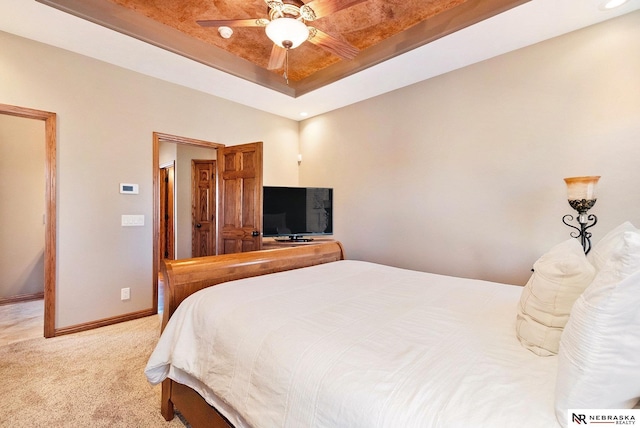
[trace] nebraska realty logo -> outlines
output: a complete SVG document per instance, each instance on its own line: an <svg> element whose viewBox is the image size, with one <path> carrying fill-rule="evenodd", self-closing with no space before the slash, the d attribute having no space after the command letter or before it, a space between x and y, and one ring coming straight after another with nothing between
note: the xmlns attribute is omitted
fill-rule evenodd
<svg viewBox="0 0 640 428"><path fill-rule="evenodd" d="M593 424L602 425L635 425L637 418L640 418L640 409L588 409L572 410L574 409L568 411L568 426L580 426Z"/></svg>

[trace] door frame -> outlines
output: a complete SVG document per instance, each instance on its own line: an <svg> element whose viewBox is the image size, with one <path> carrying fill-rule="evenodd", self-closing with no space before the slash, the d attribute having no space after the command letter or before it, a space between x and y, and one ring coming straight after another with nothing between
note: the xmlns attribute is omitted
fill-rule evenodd
<svg viewBox="0 0 640 428"><path fill-rule="evenodd" d="M160 262L159 255L160 212L160 184L159 179L160 175L159 154L159 150L160 142L164 142L189 145L214 149L225 148L224 144L195 139L157 132L153 132L153 149L152 160L153 164L152 168L153 174L153 264L152 272L153 290L153 311L157 313L158 307L158 267ZM217 179L216 186L216 193L220 193L218 191L219 184ZM218 231L216 221L216 236Z"/></svg>
<svg viewBox="0 0 640 428"><path fill-rule="evenodd" d="M164 237L163 242L159 242L159 257L163 258L161 250L167 246L166 243L170 241L171 252L167 258L171 259L175 259L175 174L176 162L175 161L160 165L159 170L160 174L159 178L160 190L160 206L161 210L159 219L160 223L160 231L158 236ZM163 185L162 181L163 177L169 185ZM165 218L167 215L169 211L169 217ZM160 270L160 265L156 267ZM172 175L171 180L168 178ZM165 171L167 171L165 176Z"/></svg>
<svg viewBox="0 0 640 428"><path fill-rule="evenodd" d="M8 105L0 103L0 114L4 114L23 118L41 120L45 122L45 236L44 263L44 337L48 338L56 336L55 322L56 292L56 270L57 262L56 253L57 219L56 215L57 211L56 175L57 167L56 153L57 149L57 118L56 113Z"/></svg>

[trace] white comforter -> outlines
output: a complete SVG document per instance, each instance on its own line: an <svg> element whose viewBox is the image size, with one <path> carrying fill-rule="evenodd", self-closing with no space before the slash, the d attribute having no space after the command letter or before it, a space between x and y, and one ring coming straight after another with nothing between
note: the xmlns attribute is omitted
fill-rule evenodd
<svg viewBox="0 0 640 428"><path fill-rule="evenodd" d="M553 409L556 357L539 357L522 347L515 336L516 307L521 291L521 287L416 272L363 262L342 261L229 283L202 290L186 299L173 315L147 365L146 376L153 385L168 377L193 388L239 427L463 427L557 427Z"/></svg>

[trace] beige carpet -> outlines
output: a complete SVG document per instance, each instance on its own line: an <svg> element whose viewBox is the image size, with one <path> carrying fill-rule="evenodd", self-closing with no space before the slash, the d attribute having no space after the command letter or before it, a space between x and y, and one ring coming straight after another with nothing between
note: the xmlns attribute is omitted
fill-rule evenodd
<svg viewBox="0 0 640 428"><path fill-rule="evenodd" d="M0 427L137 427L151 427L184 428L184 424L177 418L167 423L160 414L160 386L151 386L147 381L143 371L159 335L160 320L158 315L89 331L50 339L32 339L0 347Z"/></svg>

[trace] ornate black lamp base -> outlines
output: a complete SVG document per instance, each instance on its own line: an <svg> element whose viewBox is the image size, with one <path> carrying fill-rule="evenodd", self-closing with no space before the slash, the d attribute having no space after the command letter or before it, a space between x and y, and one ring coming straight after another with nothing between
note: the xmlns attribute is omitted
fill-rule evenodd
<svg viewBox="0 0 640 428"><path fill-rule="evenodd" d="M592 234L586 230L592 227L597 223L597 217L592 214L587 215L586 211L584 212L580 212L576 218L580 226L579 228L567 222L569 221L573 221L574 217L571 215L567 215L563 216L562 220L564 224L576 230L578 232L571 232L570 236L574 238L580 238L585 254L588 254L591 249L591 239Z"/></svg>

